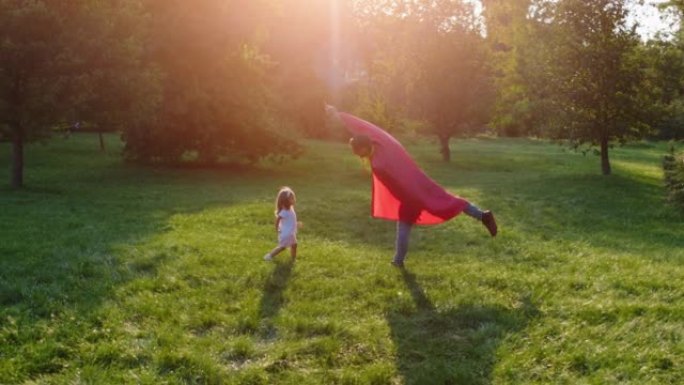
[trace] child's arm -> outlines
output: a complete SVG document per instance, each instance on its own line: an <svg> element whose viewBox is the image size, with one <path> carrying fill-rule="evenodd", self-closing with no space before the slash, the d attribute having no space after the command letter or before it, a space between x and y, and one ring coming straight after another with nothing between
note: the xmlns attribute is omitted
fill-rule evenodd
<svg viewBox="0 0 684 385"><path fill-rule="evenodd" d="M279 225L281 218L280 216L277 216L275 220L275 229L277 233L279 226Z"/></svg>

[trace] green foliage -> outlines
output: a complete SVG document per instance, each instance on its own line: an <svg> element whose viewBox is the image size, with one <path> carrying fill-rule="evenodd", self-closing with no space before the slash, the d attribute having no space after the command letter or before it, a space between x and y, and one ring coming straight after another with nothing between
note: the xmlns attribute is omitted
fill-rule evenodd
<svg viewBox="0 0 684 385"><path fill-rule="evenodd" d="M0 44L0 115L6 135L14 137L20 131L26 140L38 138L45 134L48 125L56 121L53 110L59 110L60 75L63 69L64 61L60 55L65 49L59 38L63 20L57 9L40 1L23 3L7 0L0 2L0 34L3 38Z"/></svg>
<svg viewBox="0 0 684 385"><path fill-rule="evenodd" d="M370 1L354 2L354 18L357 31L357 64L350 68L352 73L357 72L355 81L345 88L342 107L394 133L402 130L401 122L409 116L410 100L416 80L418 63L416 59L415 44L417 38L413 23L403 18L409 14L404 14L401 2L379 4L381 3ZM358 73L360 63L362 72Z"/></svg>
<svg viewBox="0 0 684 385"><path fill-rule="evenodd" d="M659 110L653 125L657 132L657 137L664 139L677 139L684 138L684 47L680 38L670 41L656 41L650 42L641 50L649 69L649 81L651 87L657 96L655 105Z"/></svg>
<svg viewBox="0 0 684 385"><path fill-rule="evenodd" d="M668 153L663 159L663 166L665 182L669 198L672 202L684 208L684 155L676 153L673 145Z"/></svg>
<svg viewBox="0 0 684 385"><path fill-rule="evenodd" d="M416 45L415 50L419 59L417 65L422 70L418 73L413 96L409 99L421 117L430 122L433 128L432 133L440 138L470 134L481 130L489 118L488 110L493 98L493 88L491 82L487 56L484 47L483 41L476 31L470 30L468 26L455 26L450 31L442 32L437 30L418 33L422 41Z"/></svg>
<svg viewBox="0 0 684 385"><path fill-rule="evenodd" d="M393 127L404 116L425 121L428 133L439 138L444 159L448 161L450 154L448 144L450 137L466 135L482 129L489 118L489 112L494 92L486 51L472 4L458 1L444 2L389 2L379 5L372 2L359 2L356 10L362 20L368 19L367 23L363 24L365 50L369 82L362 89L359 109Z"/></svg>
<svg viewBox="0 0 684 385"><path fill-rule="evenodd" d="M549 9L547 15L552 21L551 37L544 40L550 53L547 71L544 75L544 92L552 107L553 115L547 115L548 136L569 141L575 149L585 144L600 146L602 173L611 174L608 151L611 142L623 142L641 138L648 132L655 99L647 86L642 56L638 55L639 38L626 23L627 11L624 0L606 0L589 2L577 0L564 0L556 3L547 3Z"/></svg>
<svg viewBox="0 0 684 385"><path fill-rule="evenodd" d="M264 52L274 64L269 71L269 85L273 93L279 117L292 123L296 130L308 137L315 138L331 137L332 133L325 126L324 102L338 104L331 93L336 86L332 75L343 55L347 56L347 31L354 25L346 10L346 1L333 2L313 0L278 0L278 6L266 11L268 22L263 27L267 34L262 43Z"/></svg>
<svg viewBox="0 0 684 385"><path fill-rule="evenodd" d="M149 65L159 68L162 78L161 99L153 118L143 124L128 126L124 132L125 150L129 158L145 162L177 162L189 158L201 163L212 164L224 160L247 160L252 162L271 155L296 155L300 148L289 131L283 129L275 115L267 81L267 73L272 65L253 40L259 24L258 13L261 9L257 3L243 9L239 15L234 11L238 3L213 0L197 4L184 1L153 1L146 3L151 25L147 44Z"/></svg>
<svg viewBox="0 0 684 385"><path fill-rule="evenodd" d="M28 187L20 192L0 188L0 383L97 384L277 384L281 385L462 383L467 384L682 384L684 359L681 322L684 316L684 220L663 198L661 162L666 144L646 142L614 150L615 176L608 179L588 174L595 166L592 160L540 140L468 139L455 144L459 162L441 163L428 141L406 146L427 173L449 190L495 212L501 226L499 235L492 240L480 224L463 215L437 227L415 228L405 275L388 264L393 252L394 224L369 218L370 190L368 178L345 143L306 142L311 150L285 168L275 166L249 172L128 167L115 153L99 154L96 134L75 134L68 140L56 138L43 146L29 146ZM302 226L298 260L292 263L286 253L267 264L261 257L274 246L272 201L280 185L291 185L298 194L297 210ZM6 159L10 148L0 143L0 159ZM6 177L8 167L0 167L0 178ZM108 135L107 142L116 143L116 135Z"/></svg>
<svg viewBox="0 0 684 385"><path fill-rule="evenodd" d="M398 133L400 130L399 113L393 110L384 96L376 90L369 89L368 87L357 87L354 91L356 92L355 99L355 106L352 110L352 113L381 127L391 133Z"/></svg>
<svg viewBox="0 0 684 385"><path fill-rule="evenodd" d="M140 67L141 43L138 26L144 24L137 1L120 1L115 4L105 1L74 1L65 3L50 1L18 1L2 0L0 4L0 126L0 136L5 136L14 142L12 185L19 188L23 182L23 143L50 137L54 126L85 120L109 130L134 121L145 113L147 104L143 97L149 94L144 84L151 74Z"/></svg>
<svg viewBox="0 0 684 385"><path fill-rule="evenodd" d="M485 21L487 28L487 44L497 92L490 125L503 136L524 136L530 134L539 134L538 128L543 112L543 100L534 94L539 87L540 73L544 73L544 50L539 49L539 43L545 34L541 32L545 26L538 22L531 10L532 0L483 0Z"/></svg>
<svg viewBox="0 0 684 385"><path fill-rule="evenodd" d="M65 94L68 102L63 117L66 123L79 122L93 130L113 132L149 119L159 97L159 75L155 68L144 65L143 61L146 29L149 19L144 13L141 4L136 1L126 1L115 3L104 1L83 1L81 7L83 8L78 15L69 15L64 23L73 24L73 28L64 28L68 43L66 50L62 55L72 57L74 63Z"/></svg>

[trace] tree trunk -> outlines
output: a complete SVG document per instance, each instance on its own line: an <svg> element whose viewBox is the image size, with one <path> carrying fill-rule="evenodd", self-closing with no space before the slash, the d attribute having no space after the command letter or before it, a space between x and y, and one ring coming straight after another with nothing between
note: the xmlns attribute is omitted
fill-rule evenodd
<svg viewBox="0 0 684 385"><path fill-rule="evenodd" d="M601 148L600 153L601 161L602 175L611 175L611 168L609 158L608 149L609 151L608 144L608 137L602 137L600 145Z"/></svg>
<svg viewBox="0 0 684 385"><path fill-rule="evenodd" d="M11 184L12 188L18 189L22 187L23 183L24 149L24 141L23 134L20 127L15 127L13 131L12 144Z"/></svg>
<svg viewBox="0 0 684 385"><path fill-rule="evenodd" d="M103 134L100 130L98 133L99 138L100 150L103 152L105 152L105 144L103 136Z"/></svg>
<svg viewBox="0 0 684 385"><path fill-rule="evenodd" d="M451 158L451 156L449 144L450 137L448 136L439 136L440 144L440 152L442 156L443 161L448 162L450 162Z"/></svg>

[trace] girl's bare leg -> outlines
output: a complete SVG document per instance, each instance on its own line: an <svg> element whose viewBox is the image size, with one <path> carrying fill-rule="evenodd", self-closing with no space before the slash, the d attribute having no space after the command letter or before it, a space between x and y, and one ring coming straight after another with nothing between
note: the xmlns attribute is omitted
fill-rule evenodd
<svg viewBox="0 0 684 385"><path fill-rule="evenodd" d="M275 247L274 249L264 256L265 261L266 260L270 260L275 256L281 252L285 249L285 247L277 246L279 247Z"/></svg>
<svg viewBox="0 0 684 385"><path fill-rule="evenodd" d="M296 259L297 253L297 244L295 244L291 246L291 255L292 259Z"/></svg>

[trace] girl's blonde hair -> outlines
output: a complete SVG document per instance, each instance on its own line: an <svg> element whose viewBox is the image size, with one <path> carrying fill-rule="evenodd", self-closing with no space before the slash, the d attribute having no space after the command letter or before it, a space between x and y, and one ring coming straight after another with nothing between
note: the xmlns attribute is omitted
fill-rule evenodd
<svg viewBox="0 0 684 385"><path fill-rule="evenodd" d="M279 191L276 200L276 204L275 215L277 216L280 211L284 209L290 209L295 199L295 193L291 188L287 187L282 187Z"/></svg>

